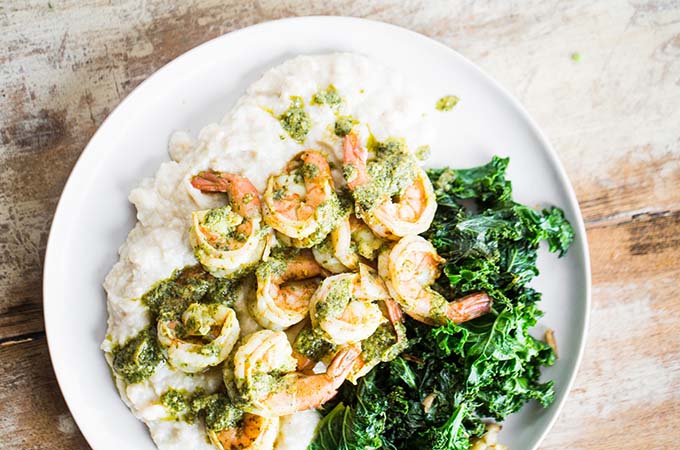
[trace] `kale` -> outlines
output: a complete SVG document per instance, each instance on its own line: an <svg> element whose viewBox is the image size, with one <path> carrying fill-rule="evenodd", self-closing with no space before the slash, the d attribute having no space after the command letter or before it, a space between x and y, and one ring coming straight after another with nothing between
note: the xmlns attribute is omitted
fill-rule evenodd
<svg viewBox="0 0 680 450"><path fill-rule="evenodd" d="M563 256L572 242L574 234L561 209L553 207L539 212L513 201L511 184L505 177L508 159L493 157L491 162L483 166L463 170L445 169L432 170L428 172L436 191L438 207L433 223L424 235L447 261L443 271L446 276L439 279L436 286L440 292L452 300L473 291L486 291L496 303L497 312L509 306L525 303L534 303L540 299L540 294L525 285L540 273L536 265L538 248L541 241L547 241L549 250Z"/></svg>
<svg viewBox="0 0 680 450"><path fill-rule="evenodd" d="M447 261L434 287L451 302L471 292L484 291L495 301L491 312L470 322L432 327L407 317L405 324L409 345L399 358L378 365L355 385L346 382L335 399L324 406L316 440L310 450L344 449L351 450L384 448L388 450L430 448L437 450L469 450L473 439L484 434L486 419L501 421L532 399L547 407L555 397L552 381L540 382L540 368L554 364L555 354L549 345L531 336L529 331L543 314L536 305L542 295L526 285L537 275L537 252L541 242L546 242L549 252L564 255L575 236L562 211L554 207L539 212L512 200L512 185L505 177L508 159L494 157L488 164L470 169L441 169L428 171L437 196L438 208L432 225L424 235Z"/></svg>
<svg viewBox="0 0 680 450"><path fill-rule="evenodd" d="M349 399L352 403L351 407L342 402L326 405L326 414L317 427L317 436L314 442L309 446L308 450L351 450L355 449L368 450L380 449L383 445L382 436L386 419L387 401L376 383L376 372L372 371L364 377L360 379L355 389L346 390Z"/></svg>

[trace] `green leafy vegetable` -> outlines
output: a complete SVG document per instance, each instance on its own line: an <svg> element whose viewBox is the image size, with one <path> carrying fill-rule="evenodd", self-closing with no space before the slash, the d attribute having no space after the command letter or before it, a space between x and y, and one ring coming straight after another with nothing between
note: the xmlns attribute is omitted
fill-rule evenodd
<svg viewBox="0 0 680 450"><path fill-rule="evenodd" d="M360 380L355 390L351 408L341 402L330 408L327 414L320 423L317 429L317 439L309 446L309 450L348 450L355 449L370 450L382 448L383 444L382 435L386 418L385 413L388 403L374 382L376 372L372 371Z"/></svg>
<svg viewBox="0 0 680 450"><path fill-rule="evenodd" d="M494 302L493 312L465 324L450 323L434 328L407 318L406 324L409 346L400 357L377 366L355 386L345 382L336 400L324 406L324 416L311 450L344 449L348 450L432 448L438 450L468 450L475 437L481 436L485 428L484 420L490 418L500 421L532 399L546 407L554 400L553 381L540 382L540 368L553 364L556 356L550 346L528 334L542 314L536 305L542 295L526 285L538 274L536 263L539 244L544 241L551 252L564 256L575 234L559 208L544 209L541 213L512 200L512 185L505 177L508 159L494 157L488 164L470 169L442 169L428 171L437 195L438 209L432 225L424 235L447 261L434 287L451 302L471 292L486 291Z"/></svg>

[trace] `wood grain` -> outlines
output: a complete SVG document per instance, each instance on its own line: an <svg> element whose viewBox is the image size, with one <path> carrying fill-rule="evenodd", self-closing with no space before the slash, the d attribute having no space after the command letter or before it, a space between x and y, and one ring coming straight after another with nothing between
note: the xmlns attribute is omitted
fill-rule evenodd
<svg viewBox="0 0 680 450"><path fill-rule="evenodd" d="M680 256L680 6L679 0L584 1L408 1L364 0L309 2L298 0L146 2L8 0L0 3L0 225L0 446L4 449L88 448L72 421L58 390L47 357L42 323L41 270L48 230L60 191L80 152L103 119L141 81L179 54L215 36L262 21L295 15L336 14L366 17L400 25L435 38L473 60L515 94L550 137L574 185L587 224L593 270L593 312L586 356L565 409L542 449L673 449L680 418L679 302Z"/></svg>
<svg viewBox="0 0 680 450"><path fill-rule="evenodd" d="M85 441L72 418L61 395L50 362L44 335L34 340L10 346L0 346L0 378L2 385L0 392L0 444L3 449L37 450L42 449L90 449Z"/></svg>

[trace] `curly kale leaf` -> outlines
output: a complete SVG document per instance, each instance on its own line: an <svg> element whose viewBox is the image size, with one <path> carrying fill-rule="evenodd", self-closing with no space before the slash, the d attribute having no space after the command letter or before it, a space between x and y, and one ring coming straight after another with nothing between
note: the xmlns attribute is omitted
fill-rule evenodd
<svg viewBox="0 0 680 450"><path fill-rule="evenodd" d="M428 172L436 191L438 205L455 205L460 199L470 199L486 206L502 205L507 202L512 202L512 189L511 182L505 179L505 172L509 162L509 158L502 158L494 156L488 164L468 169L432 169Z"/></svg>
<svg viewBox="0 0 680 450"><path fill-rule="evenodd" d="M314 442L309 446L307 450L372 450L382 448L383 444L382 436L386 419L387 400L375 384L375 372L371 372L360 380L356 387L352 386L351 392L347 391L347 400L352 403L347 405L341 401L334 406L328 405L326 414L317 427L317 436ZM338 397L343 398L342 394Z"/></svg>
<svg viewBox="0 0 680 450"><path fill-rule="evenodd" d="M536 263L538 247L541 241L546 241L550 251L564 256L575 236L561 209L553 207L539 212L528 207L512 201L510 183L504 178L508 160L494 157L489 164L477 168L460 170L448 169L432 170L428 173L436 189L439 206L431 227L424 235L447 261L443 271L446 276L437 281L437 289L452 300L473 291L485 290L496 302L498 309L521 303L533 303L540 299L540 294L524 286L539 273Z"/></svg>

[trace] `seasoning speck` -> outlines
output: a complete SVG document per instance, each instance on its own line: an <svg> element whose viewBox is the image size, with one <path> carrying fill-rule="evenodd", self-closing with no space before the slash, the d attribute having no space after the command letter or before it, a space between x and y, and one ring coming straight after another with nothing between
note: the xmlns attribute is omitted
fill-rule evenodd
<svg viewBox="0 0 680 450"><path fill-rule="evenodd" d="M441 98L437 101L436 105L436 109L440 111L449 111L455 107L459 101L458 97L453 95L449 95Z"/></svg>
<svg viewBox="0 0 680 450"><path fill-rule="evenodd" d="M575 52L571 54L571 57L572 61L577 62L578 62L581 60L581 56L580 53L576 52Z"/></svg>

